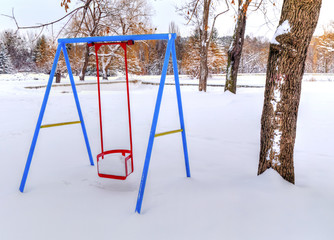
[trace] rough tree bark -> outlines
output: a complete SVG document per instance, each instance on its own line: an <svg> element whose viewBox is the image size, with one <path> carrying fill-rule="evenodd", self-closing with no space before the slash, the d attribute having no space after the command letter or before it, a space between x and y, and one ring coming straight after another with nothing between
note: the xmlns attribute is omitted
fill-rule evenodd
<svg viewBox="0 0 334 240"><path fill-rule="evenodd" d="M302 78L304 71L307 50L318 21L322 0L284 0L279 24L274 37L271 42L267 69L265 95L264 103L261 122L261 138L260 157L258 171L258 175L262 173L268 168L272 168L278 172L283 178L292 183L295 182L293 158L296 133L296 127L299 103L300 99Z"/></svg>
<svg viewBox="0 0 334 240"><path fill-rule="evenodd" d="M246 25L246 20L247 10L252 0L238 0L238 10L237 19L232 40L230 47L228 51L228 57L226 74L226 78L225 91L229 91L235 94L236 93L237 77L240 62L244 40L245 31Z"/></svg>
<svg viewBox="0 0 334 240"><path fill-rule="evenodd" d="M204 0L202 28L200 32L200 43L201 41L200 50L200 60L201 58L200 64L199 85L199 91L203 91L206 92L208 73L208 51L210 40L209 42L208 35L208 28L209 12L210 8L211 0ZM213 30L212 28L211 31Z"/></svg>

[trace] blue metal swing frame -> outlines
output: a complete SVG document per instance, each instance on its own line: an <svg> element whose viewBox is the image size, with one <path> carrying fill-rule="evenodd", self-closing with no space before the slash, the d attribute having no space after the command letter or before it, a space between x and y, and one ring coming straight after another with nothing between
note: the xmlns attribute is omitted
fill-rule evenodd
<svg viewBox="0 0 334 240"><path fill-rule="evenodd" d="M85 141L89 159L91 165L94 166L94 163L86 129L77 92L71 68L68 54L66 48L66 44L77 43L117 42L131 40L135 41L156 40L168 40L161 77L157 97L150 133L146 154L137 201L135 212L140 213L145 189L153 145L155 137L172 133L180 132L182 136L186 173L187 177L190 177L190 171L188 154L185 128L182 104L180 87L177 63L175 45L176 33L172 33L170 34L159 34L137 35L109 36L96 37L76 38L59 39L57 49L48 82L40 111L26 163L23 174L19 190L24 192L26 182L40 129L41 129L44 115L57 65L61 51L62 51L64 56L78 113L80 121L76 123L80 123ZM180 126L180 130L166 132L165 134L156 134L156 130L164 87L165 83L170 56L172 56L173 69L178 107ZM54 126L65 125L66 123L52 125ZM71 122L67 124L74 124Z"/></svg>

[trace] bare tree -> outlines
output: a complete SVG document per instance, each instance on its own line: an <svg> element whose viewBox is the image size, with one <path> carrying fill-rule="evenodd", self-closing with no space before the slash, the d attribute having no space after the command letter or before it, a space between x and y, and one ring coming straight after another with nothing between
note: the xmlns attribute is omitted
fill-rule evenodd
<svg viewBox="0 0 334 240"><path fill-rule="evenodd" d="M244 41L245 32L246 26L247 12L249 7L252 1L256 3L255 4L256 8L258 8L262 1L260 1L257 5L256 1L250 0L238 0L238 5L236 18L236 22L231 44L228 53L228 57L226 74L226 78L225 91L229 91L235 94L236 93L237 77L240 62ZM234 0L231 1L234 3Z"/></svg>
<svg viewBox="0 0 334 240"><path fill-rule="evenodd" d="M116 35L141 34L148 33L152 31L150 20L151 15L152 15L146 0L114 0L108 1L105 5L106 16L101 22L101 26L106 30L101 34ZM116 45L112 46L106 46L105 52L101 55L102 59L101 59L103 75L103 79L107 79L107 69L112 61L112 59L123 58L123 51L119 51L120 47ZM139 63L134 59L129 59L129 70L139 67L134 65ZM131 51L131 48L129 48L129 55Z"/></svg>
<svg viewBox="0 0 334 240"><path fill-rule="evenodd" d="M105 5L107 1L103 0L93 0L89 1L85 0L80 0L85 6L85 11L79 12L73 16L69 25L66 29L66 35L73 37L90 37L98 35L104 30L101 23L103 19L107 16ZM89 56L90 50L87 44L86 45L83 58L84 59L80 75L79 76L80 80L84 80L89 60Z"/></svg>
<svg viewBox="0 0 334 240"><path fill-rule="evenodd" d="M274 0L238 0L237 10L235 9L236 13L235 17L236 21L233 35L232 40L230 47L228 51L228 59L226 71L226 78L225 91L229 91L235 94L236 92L237 81L237 77L239 69L244 42L244 37L246 28L247 16L249 12L260 12L264 18L264 22L261 26L267 26L270 30L272 27L272 20L276 18L276 11L280 1ZM232 0L230 4L235 5L235 0Z"/></svg>
<svg viewBox="0 0 334 240"><path fill-rule="evenodd" d="M207 64L208 59L207 57L208 53L208 49L210 40L208 37L208 31L209 25L208 27L209 19L209 13L211 2L211 0L203 0L203 12L202 17L203 15L202 21L202 25L200 29L200 59L201 59L200 63L199 84L199 91L206 91L207 80L208 76L208 62Z"/></svg>
<svg viewBox="0 0 334 240"><path fill-rule="evenodd" d="M192 22L199 31L200 45L200 56L199 79L199 91L206 91L208 74L208 52L212 35L216 20L219 16L223 14L229 10L229 5L227 0L225 2L227 10L215 14L215 5L216 1L212 0L191 0L178 10L184 13L183 15L188 19L188 23ZM210 21L213 22L210 27Z"/></svg>
<svg viewBox="0 0 334 240"><path fill-rule="evenodd" d="M67 35L75 37L86 37L98 35L115 35L138 34L142 34L147 32L150 25L149 21L151 15L146 0L94 0L88 6L88 10L84 17L82 12L74 16L67 30ZM115 45L102 47L99 56L101 57L100 61L103 74L103 79L107 79L107 69L111 65L112 59L119 58L121 53L119 46ZM85 75L89 60L89 56L95 54L95 52L90 50L88 46L86 46L86 50L84 54L84 61L82 70L80 74L80 79L83 80Z"/></svg>
<svg viewBox="0 0 334 240"><path fill-rule="evenodd" d="M305 63L308 47L317 24L322 0L284 0L279 25L271 42L268 62L264 103L261 122L261 144L258 174L263 173L267 168L272 168L278 172L283 178L292 183L295 182L293 158L296 133L296 127L301 90L302 77L304 73Z"/></svg>

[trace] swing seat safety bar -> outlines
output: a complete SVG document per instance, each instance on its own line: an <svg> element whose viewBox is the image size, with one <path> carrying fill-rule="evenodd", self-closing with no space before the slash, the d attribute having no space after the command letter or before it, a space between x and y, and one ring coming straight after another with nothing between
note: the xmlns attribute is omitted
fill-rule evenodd
<svg viewBox="0 0 334 240"><path fill-rule="evenodd" d="M41 125L40 129L41 128L47 128L61 126L74 124L78 124L82 122L80 121L72 121L70 122L65 122L59 123L49 124Z"/></svg>
<svg viewBox="0 0 334 240"><path fill-rule="evenodd" d="M168 131L164 132L155 134L154 137L158 137L171 134L181 132L183 132L183 129L180 129L176 130Z"/></svg>

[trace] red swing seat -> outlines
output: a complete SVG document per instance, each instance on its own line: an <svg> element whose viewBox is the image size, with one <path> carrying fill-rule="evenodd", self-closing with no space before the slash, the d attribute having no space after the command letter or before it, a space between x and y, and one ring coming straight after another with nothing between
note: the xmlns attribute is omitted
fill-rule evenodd
<svg viewBox="0 0 334 240"><path fill-rule="evenodd" d="M125 150L120 149L116 150L112 150L101 153L97 155L97 162L98 176L104 178L108 178L121 180L125 180L133 171L133 159L130 150Z"/></svg>

